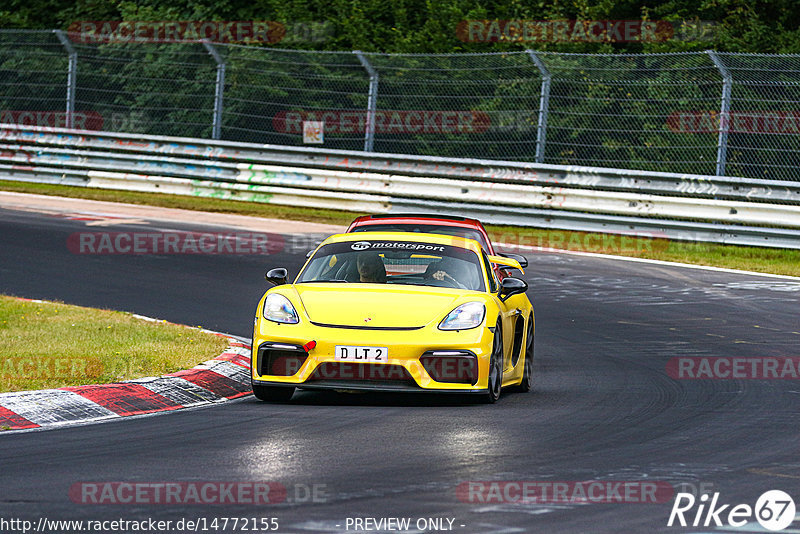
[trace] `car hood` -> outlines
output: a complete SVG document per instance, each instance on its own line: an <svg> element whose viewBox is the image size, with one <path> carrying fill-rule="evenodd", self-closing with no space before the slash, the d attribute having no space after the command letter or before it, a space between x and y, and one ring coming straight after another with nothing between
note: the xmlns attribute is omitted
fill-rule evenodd
<svg viewBox="0 0 800 534"><path fill-rule="evenodd" d="M393 287L382 284L343 284L307 283L294 286L311 321L318 324L366 328L420 328L434 321L439 321L456 306L456 302L461 296L461 292L448 289L410 286Z"/></svg>

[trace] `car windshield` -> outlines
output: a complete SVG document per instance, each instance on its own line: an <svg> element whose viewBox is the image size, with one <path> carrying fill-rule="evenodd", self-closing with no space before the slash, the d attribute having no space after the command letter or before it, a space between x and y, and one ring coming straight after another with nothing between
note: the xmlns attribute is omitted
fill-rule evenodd
<svg viewBox="0 0 800 534"><path fill-rule="evenodd" d="M473 251L457 246L405 241L363 240L365 241L332 243L323 246L315 253L298 278L297 283L322 282L379 283L415 285L485 291L485 285L478 255Z"/></svg>
<svg viewBox="0 0 800 534"><path fill-rule="evenodd" d="M378 231L383 232L395 232L397 231L419 233L427 233L462 237L478 241L485 250L490 250L481 232L470 228L437 224L411 223L397 222L393 223L374 224L359 226L352 229L352 232Z"/></svg>

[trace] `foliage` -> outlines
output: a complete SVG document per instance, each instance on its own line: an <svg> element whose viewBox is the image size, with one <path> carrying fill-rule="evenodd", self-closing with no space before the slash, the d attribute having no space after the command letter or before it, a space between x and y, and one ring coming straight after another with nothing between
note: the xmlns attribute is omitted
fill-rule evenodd
<svg viewBox="0 0 800 534"><path fill-rule="evenodd" d="M579 52L669 52L708 49L736 52L792 53L800 52L800 11L796 0L661 0L643 2L602 0L566 0L521 2L517 0L357 0L257 0L253 2L238 0L176 0L169 2L158 0L127 1L81 0L7 0L0 14L0 28L65 29L75 21L138 20L274 20L290 25L301 23L326 22L332 26L330 38L315 42L291 42L291 48L338 50L358 50L393 53L437 53L518 50L529 46L541 50ZM710 22L715 24L704 39L674 39L653 43L465 43L458 38L456 31L459 21L476 19L523 20L633 20L672 21L692 34L692 24Z"/></svg>

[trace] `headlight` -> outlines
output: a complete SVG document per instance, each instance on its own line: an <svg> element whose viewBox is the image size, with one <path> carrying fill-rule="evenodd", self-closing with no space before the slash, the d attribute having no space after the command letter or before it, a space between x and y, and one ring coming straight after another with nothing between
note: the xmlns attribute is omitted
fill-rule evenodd
<svg viewBox="0 0 800 534"><path fill-rule="evenodd" d="M479 302L471 302L460 305L450 312L439 324L439 329L444 330L463 330L477 327L482 324L485 314L485 307L483 303Z"/></svg>
<svg viewBox="0 0 800 534"><path fill-rule="evenodd" d="M299 320L296 310L288 299L282 295L273 293L267 296L263 309L263 317L276 323L297 324Z"/></svg>

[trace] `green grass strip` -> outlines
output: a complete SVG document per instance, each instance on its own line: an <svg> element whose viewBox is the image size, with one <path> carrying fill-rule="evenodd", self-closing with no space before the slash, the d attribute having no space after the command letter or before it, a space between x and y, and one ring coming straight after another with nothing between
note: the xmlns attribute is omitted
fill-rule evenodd
<svg viewBox="0 0 800 534"><path fill-rule="evenodd" d="M95 309L57 303L30 302L7 296L0 296L0 392L43 389L90 384L108 383L149 376L156 376L191 367L220 355L228 345L228 339L197 329L163 322L153 322L134 317L130 313Z"/></svg>

